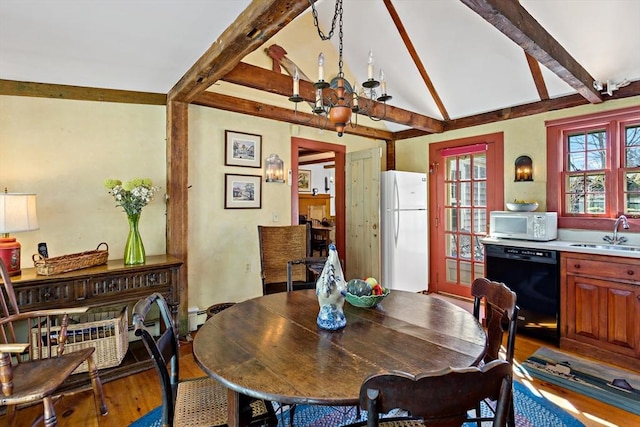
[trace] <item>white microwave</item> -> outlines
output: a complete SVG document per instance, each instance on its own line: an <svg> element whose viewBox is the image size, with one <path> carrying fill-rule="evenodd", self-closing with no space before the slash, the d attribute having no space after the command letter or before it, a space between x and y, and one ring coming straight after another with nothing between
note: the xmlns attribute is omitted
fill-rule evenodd
<svg viewBox="0 0 640 427"><path fill-rule="evenodd" d="M543 241L555 240L557 237L557 212L524 212L502 211L492 211L490 214L490 236L492 237L522 240Z"/></svg>

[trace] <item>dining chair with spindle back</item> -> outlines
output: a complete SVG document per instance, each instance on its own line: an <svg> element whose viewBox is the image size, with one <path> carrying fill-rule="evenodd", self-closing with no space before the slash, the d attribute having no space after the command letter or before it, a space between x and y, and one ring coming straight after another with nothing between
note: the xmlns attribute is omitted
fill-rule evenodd
<svg viewBox="0 0 640 427"><path fill-rule="evenodd" d="M179 380L179 347L177 331L173 321L171 312L163 296L157 292L136 302L133 311L133 323L136 336L141 338L153 362L160 379L162 390L162 426L198 427L203 426L219 426L226 425L228 420L227 389L219 382L208 376L193 379ZM270 402L244 396L241 415L250 426L277 426L277 420ZM154 337L144 325L153 306L158 308L161 334Z"/></svg>
<svg viewBox="0 0 640 427"><path fill-rule="evenodd" d="M105 401L103 389L94 358L95 348L91 346L74 351L65 352L70 315L79 315L85 313L90 307L76 307L20 312L13 286L4 262L0 258L0 274L2 281L0 292L0 406L6 407L6 418L10 426L17 422L17 406L42 401L44 409L43 420L46 427L56 427L58 422L54 406L54 396L69 394L60 392L60 386L86 361L97 414L106 415L108 411ZM27 338L23 338L19 331L26 331Z"/></svg>

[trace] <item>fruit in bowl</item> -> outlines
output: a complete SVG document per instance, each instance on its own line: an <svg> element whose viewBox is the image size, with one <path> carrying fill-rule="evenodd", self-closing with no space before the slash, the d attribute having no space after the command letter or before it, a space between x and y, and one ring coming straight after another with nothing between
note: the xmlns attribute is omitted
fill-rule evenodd
<svg viewBox="0 0 640 427"><path fill-rule="evenodd" d="M370 277L365 279L351 279L347 284L345 299L352 305L359 307L372 307L376 305L390 293L389 289L385 288L377 282L375 278Z"/></svg>

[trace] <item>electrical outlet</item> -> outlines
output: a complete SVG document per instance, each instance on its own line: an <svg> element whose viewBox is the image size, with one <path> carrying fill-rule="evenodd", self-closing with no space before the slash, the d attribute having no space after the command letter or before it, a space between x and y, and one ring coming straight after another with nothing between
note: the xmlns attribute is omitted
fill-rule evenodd
<svg viewBox="0 0 640 427"><path fill-rule="evenodd" d="M246 263L245 270L247 273L251 272L251 263Z"/></svg>
<svg viewBox="0 0 640 427"><path fill-rule="evenodd" d="M279 213L275 211L272 214L272 221L275 223L279 222Z"/></svg>

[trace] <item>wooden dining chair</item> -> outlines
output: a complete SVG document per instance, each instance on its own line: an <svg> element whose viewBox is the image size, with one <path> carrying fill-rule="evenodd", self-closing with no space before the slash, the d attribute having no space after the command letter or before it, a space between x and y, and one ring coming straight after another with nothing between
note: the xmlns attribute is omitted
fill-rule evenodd
<svg viewBox="0 0 640 427"><path fill-rule="evenodd" d="M477 403L485 398L491 398L497 400L496 415L492 423L493 427L505 426L506 416L511 397L512 375L511 367L506 361L496 360L481 367L452 368L415 375L397 371L373 375L365 379L360 389L359 404L362 409L367 411L367 420L348 425L352 427L360 426L377 427L459 426L474 419L469 417L468 412L476 407ZM381 414L387 413L395 408L407 411L408 415L404 417L380 418Z"/></svg>
<svg viewBox="0 0 640 427"><path fill-rule="evenodd" d="M311 220L315 219L319 221L326 219L328 215L327 210L327 206L323 204L324 205L309 205L307 213L307 220Z"/></svg>
<svg viewBox="0 0 640 427"><path fill-rule="evenodd" d="M311 257L311 223L302 225L280 226L258 226L261 274L264 295L276 292L298 289L315 289L316 266L325 264L326 257Z"/></svg>
<svg viewBox="0 0 640 427"><path fill-rule="evenodd" d="M6 418L10 426L17 422L17 406L42 401L44 409L42 418L46 427L57 426L58 422L53 402L60 396L73 393L69 391L65 393L60 392L60 387L82 363L86 361L97 413L105 416L108 412L104 397L104 393L94 358L94 346L71 352L65 352L69 316L86 312L89 307L63 308L20 313L13 286L4 262L0 258L0 275L2 279L2 289L0 289L0 406L6 407Z"/></svg>
<svg viewBox="0 0 640 427"><path fill-rule="evenodd" d="M302 225L282 226L258 226L260 249L261 275L263 282L263 295L281 291L290 292L297 289L315 289L317 277L321 272L327 257L313 257L311 247L311 222ZM289 405L289 426L293 426L296 405ZM280 406L280 414L282 414L284 406Z"/></svg>
<svg viewBox="0 0 640 427"><path fill-rule="evenodd" d="M311 254L313 254L317 251L320 256L328 256L329 236L329 230L320 229L321 225L321 221L317 219L311 219Z"/></svg>
<svg viewBox="0 0 640 427"><path fill-rule="evenodd" d="M505 332L507 336L506 345L504 352L504 359L513 367L518 312L517 295L501 282L491 281L485 278L477 278L472 282L471 292L474 297L474 304L473 315L486 327L487 337L487 351L482 362L486 363L502 358L500 357ZM515 417L513 405L509 409L509 424L515 427ZM481 310L484 306L484 315L481 320ZM477 408L478 413L481 408Z"/></svg>
<svg viewBox="0 0 640 427"><path fill-rule="evenodd" d="M218 426L226 425L228 417L227 406L227 389L219 382L209 376L179 381L179 346L177 332L169 307L161 294L155 293L136 302L133 311L133 323L136 336L141 337L159 376L162 389L162 427L174 426L187 427ZM277 420L270 402L241 395L241 417L251 426L277 426ZM144 325L151 307L158 307L161 334L154 338Z"/></svg>

